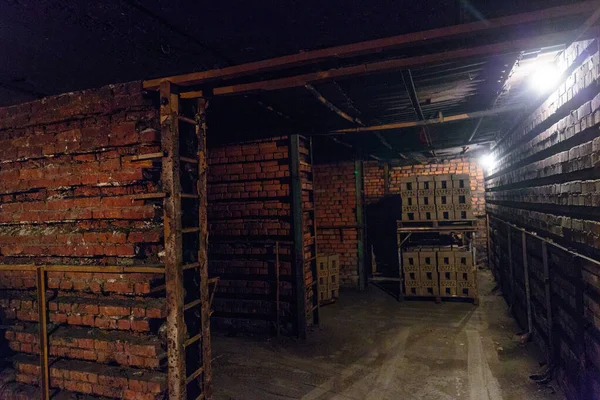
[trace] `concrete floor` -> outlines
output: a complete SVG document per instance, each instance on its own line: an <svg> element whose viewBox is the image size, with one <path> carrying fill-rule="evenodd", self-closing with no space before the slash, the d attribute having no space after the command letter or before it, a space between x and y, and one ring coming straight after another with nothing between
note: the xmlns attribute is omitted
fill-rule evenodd
<svg viewBox="0 0 600 400"><path fill-rule="evenodd" d="M490 292L494 284L488 271L480 274L480 306L476 307L469 303L408 301L400 303L372 285L364 292L343 292L339 301L335 304L322 308L322 325L314 331L306 342L244 338L213 337L213 365L215 396L216 400L335 399L444 400L449 399L492 400L526 399L530 400L547 399L560 400L564 397L547 386L538 386L527 377L538 370L540 357L531 343L524 346L513 340L513 335L520 330L509 315L503 298Z"/></svg>

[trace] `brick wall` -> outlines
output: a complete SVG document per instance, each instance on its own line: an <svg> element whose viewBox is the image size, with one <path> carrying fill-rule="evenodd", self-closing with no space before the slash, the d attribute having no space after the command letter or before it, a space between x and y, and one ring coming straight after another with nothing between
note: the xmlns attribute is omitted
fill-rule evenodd
<svg viewBox="0 0 600 400"><path fill-rule="evenodd" d="M355 169L354 163L340 163L336 164L314 165L314 172L315 202L316 207L317 245L319 255L340 254L340 285L348 287L356 287L358 283L358 233L356 219L356 194Z"/></svg>
<svg viewBox="0 0 600 400"><path fill-rule="evenodd" d="M213 304L215 312L213 319L215 328L249 332L274 332L277 318L276 243L279 243L279 314L282 333L293 333L294 327L295 303L293 249L294 242L291 194L290 137L285 136L265 140L216 147L209 149L208 201L209 235L209 274L221 277ZM300 153L304 208L312 210L310 167L307 140L301 139ZM311 214L305 212L303 220L306 245L306 260L315 251L310 247L311 229L313 225ZM307 275L307 286L311 287L311 277Z"/></svg>
<svg viewBox="0 0 600 400"><path fill-rule="evenodd" d="M353 161L343 163L315 165L315 175L316 217L318 237L318 254L340 254L340 280L343 286L356 287L358 280L358 244L356 224L356 194L355 167ZM385 168L383 164L376 162L365 162L363 175L364 199L367 210L366 217L368 225L380 213L377 207L392 207L383 213L388 217L393 215L393 198L400 195L400 178L417 175L456 174L469 174L471 178L473 212L479 220L476 241L479 262L483 263L486 258L485 206L483 172L481 168L474 159L465 158L438 163L389 167L388 193L386 195ZM385 253L386 260L380 259L382 263L395 264L389 268L398 271L397 261L395 229L388 233L393 251L378 251L377 247L382 241L369 241L377 255ZM368 261L370 257L370 247L366 252ZM400 209L400 201L398 197L396 209Z"/></svg>
<svg viewBox="0 0 600 400"><path fill-rule="evenodd" d="M600 96L598 86L600 57L596 41L585 41L573 44L561 56L559 63L569 76L535 112L500 141L493 154L499 163L486 178L487 212L492 216L536 232L539 237L545 237L598 260L600 255L600 220L597 209L600 204L600 176L597 169L600 158L600 139L597 134L600 123ZM563 248L547 245L549 280L544 277L544 250L539 239L528 235L526 242L532 305L533 340L548 354L553 355L558 367L560 381L571 399L597 398L600 394L600 358L599 354L600 344L600 268L591 261L574 257ZM526 294L521 232L508 227L502 222L491 217L491 257L493 270L520 323L527 327ZM547 299L546 288L551 295Z"/></svg>
<svg viewBox="0 0 600 400"><path fill-rule="evenodd" d="M0 110L0 264L127 266L159 263L162 249L162 202L139 199L137 195L160 192L160 168L151 161L135 161L135 155L160 151L157 110L143 95L140 81L63 95ZM121 274L107 273L48 272L47 288L52 388L111 397L143 399L161 398L165 391L165 345L158 332L166 317L164 299L159 296L164 280L163 274ZM37 385L39 375L37 326L38 322L35 271L0 271L0 317L2 325L9 328L1 332L5 342L0 352L4 358L2 369L15 369L17 382L3 382L1 393L9 397L13 392L36 393L36 389L25 385Z"/></svg>

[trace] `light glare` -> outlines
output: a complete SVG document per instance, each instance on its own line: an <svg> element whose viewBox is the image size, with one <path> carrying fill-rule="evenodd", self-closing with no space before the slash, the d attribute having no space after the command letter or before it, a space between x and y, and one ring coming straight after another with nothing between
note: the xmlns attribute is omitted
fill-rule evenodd
<svg viewBox="0 0 600 400"><path fill-rule="evenodd" d="M531 87L539 93L545 93L553 89L558 85L559 81L561 75L558 69L553 65L549 63L545 63L535 67L530 76Z"/></svg>
<svg viewBox="0 0 600 400"><path fill-rule="evenodd" d="M492 154L488 154L481 157L480 157L479 161L481 166L488 171L494 168L496 164L496 161Z"/></svg>

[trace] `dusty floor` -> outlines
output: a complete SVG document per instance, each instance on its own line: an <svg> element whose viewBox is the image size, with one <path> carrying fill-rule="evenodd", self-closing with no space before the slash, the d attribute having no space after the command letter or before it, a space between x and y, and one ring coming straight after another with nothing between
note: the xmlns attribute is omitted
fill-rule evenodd
<svg viewBox="0 0 600 400"><path fill-rule="evenodd" d="M468 303L452 302L441 303L409 301L401 303L371 285L365 293L345 292L337 303L322 309L322 325L304 342L266 340L262 339L213 337L215 399L257 400L286 399L373 399L408 400L468 399L472 400L547 399L562 400L563 396L550 388L538 386L527 378L529 374L538 370L540 357L532 344L524 346L511 339L519 329L508 314L504 300L498 295L491 294L493 283L489 273L480 273L480 307Z"/></svg>

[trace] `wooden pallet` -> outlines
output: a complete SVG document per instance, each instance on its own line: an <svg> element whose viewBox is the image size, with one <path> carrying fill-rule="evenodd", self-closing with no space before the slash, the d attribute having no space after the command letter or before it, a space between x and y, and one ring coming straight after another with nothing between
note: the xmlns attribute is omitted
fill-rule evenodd
<svg viewBox="0 0 600 400"><path fill-rule="evenodd" d="M443 301L453 301L468 300L472 301L474 305L479 305L479 296L472 297L458 296L421 296L423 295L416 296L406 295L402 296L407 300L421 301L425 301L434 300L437 305Z"/></svg>
<svg viewBox="0 0 600 400"><path fill-rule="evenodd" d="M397 225L398 229L417 228L430 228L434 229L439 228L447 229L462 228L475 228L477 224L477 220L436 220L434 221L397 221Z"/></svg>

